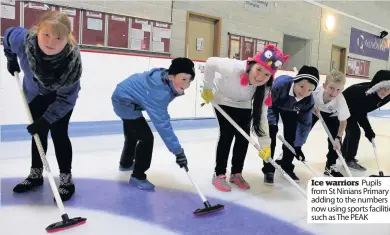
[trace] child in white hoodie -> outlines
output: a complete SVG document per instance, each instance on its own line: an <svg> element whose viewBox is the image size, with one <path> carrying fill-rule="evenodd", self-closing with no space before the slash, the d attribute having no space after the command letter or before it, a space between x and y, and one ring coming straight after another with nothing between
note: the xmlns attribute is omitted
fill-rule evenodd
<svg viewBox="0 0 390 235"><path fill-rule="evenodd" d="M270 157L270 140L268 136L268 130L263 129L266 122L266 109L265 98L269 91L273 81L273 77L278 69L289 59L289 55L283 55L283 52L273 45L268 45L264 49L253 58L246 61L242 61L234 59L214 57L209 58L206 62L204 74L204 86L201 96L207 103L211 101L218 104L249 136L252 122L252 129L259 138L259 143L262 148L259 154L262 158ZM214 110L219 124L220 132L216 153L216 162L215 173L212 182L215 187L221 191L231 191L231 187L226 181L226 170L231 146L234 136L235 140L233 149L232 164L230 182L235 184L242 189L249 189L250 187L243 177L242 172L248 147L248 141L222 115L219 111Z"/></svg>

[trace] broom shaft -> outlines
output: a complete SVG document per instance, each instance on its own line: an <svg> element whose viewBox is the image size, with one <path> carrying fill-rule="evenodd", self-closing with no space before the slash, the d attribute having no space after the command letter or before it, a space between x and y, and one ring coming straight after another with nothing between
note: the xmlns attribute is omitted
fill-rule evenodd
<svg viewBox="0 0 390 235"><path fill-rule="evenodd" d="M330 132L325 122L320 113L321 112L318 112L318 116L329 138L331 142L333 147L335 147L335 141ZM352 173L350 172L349 168L346 163L343 157L339 151L339 150L335 149L337 150L335 150L337 154L339 159L342 163L349 177L352 177Z"/></svg>

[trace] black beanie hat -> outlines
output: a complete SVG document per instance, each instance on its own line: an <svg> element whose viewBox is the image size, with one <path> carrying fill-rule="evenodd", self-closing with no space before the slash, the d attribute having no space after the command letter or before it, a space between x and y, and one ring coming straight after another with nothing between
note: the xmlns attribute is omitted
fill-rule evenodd
<svg viewBox="0 0 390 235"><path fill-rule="evenodd" d="M171 64L168 70L168 74L171 75L176 75L180 73L186 73L191 75L191 80L193 80L195 76L195 72L194 63L189 59L184 57L180 57L172 60Z"/></svg>
<svg viewBox="0 0 390 235"><path fill-rule="evenodd" d="M376 92L382 88L390 89L390 71L388 70L379 70L374 76L370 83L370 89L366 91L367 94L371 94L375 92Z"/></svg>
<svg viewBox="0 0 390 235"><path fill-rule="evenodd" d="M315 90L318 85L319 81L319 71L315 67L304 65L299 71L297 75L296 75L294 79L294 83L300 82L301 80L305 79L309 81L311 83L315 85Z"/></svg>

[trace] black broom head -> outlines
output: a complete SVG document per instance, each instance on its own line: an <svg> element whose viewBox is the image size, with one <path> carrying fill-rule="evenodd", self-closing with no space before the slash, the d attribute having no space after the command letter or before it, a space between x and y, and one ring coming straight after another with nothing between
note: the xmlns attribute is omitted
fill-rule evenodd
<svg viewBox="0 0 390 235"><path fill-rule="evenodd" d="M195 210L193 213L197 216L201 216L207 214L213 213L221 210L224 209L224 205L218 204L210 207L207 207L200 209Z"/></svg>

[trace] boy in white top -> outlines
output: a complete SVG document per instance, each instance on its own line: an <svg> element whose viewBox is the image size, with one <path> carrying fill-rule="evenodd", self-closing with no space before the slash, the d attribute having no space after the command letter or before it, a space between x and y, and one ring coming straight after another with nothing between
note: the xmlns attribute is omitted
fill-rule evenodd
<svg viewBox="0 0 390 235"><path fill-rule="evenodd" d="M347 120L350 116L349 108L343 95L342 92L344 88L346 81L344 74L338 71L334 70L326 77L326 80L322 87L318 87L313 93L316 107L313 112L312 123L312 128L318 120L318 113L319 111L335 142L335 149L328 137L328 151L324 175L331 175L334 177L343 177L336 167L336 161L338 156L335 150L341 151L342 138L347 124Z"/></svg>

